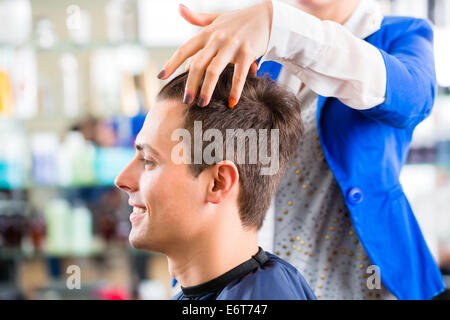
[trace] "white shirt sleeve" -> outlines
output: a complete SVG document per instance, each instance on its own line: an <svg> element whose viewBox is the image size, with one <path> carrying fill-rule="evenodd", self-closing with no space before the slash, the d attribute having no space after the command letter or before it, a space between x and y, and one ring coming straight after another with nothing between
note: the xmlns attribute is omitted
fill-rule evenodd
<svg viewBox="0 0 450 320"><path fill-rule="evenodd" d="M266 60L273 60L279 62L292 73L296 75L304 84L318 94L329 97L335 97L345 104L355 109L368 109L385 102L386 78L386 70L383 58L378 49L367 42L355 36L343 26L331 21L323 21L292 6L273 0L273 13L271 33L267 51L260 61L260 65Z"/></svg>

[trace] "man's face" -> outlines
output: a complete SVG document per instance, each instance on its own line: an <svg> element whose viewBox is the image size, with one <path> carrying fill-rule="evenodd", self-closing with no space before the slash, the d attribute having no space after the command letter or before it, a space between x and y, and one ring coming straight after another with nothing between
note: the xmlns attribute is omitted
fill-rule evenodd
<svg viewBox="0 0 450 320"><path fill-rule="evenodd" d="M172 149L179 141L171 141L172 131L182 127L184 118L183 110L187 107L176 100L164 100L156 102L149 112L142 128L136 139L136 155L115 180L115 185L129 194L129 204L134 207L130 217L132 228L129 238L130 242L135 248L161 252L165 252L187 240L194 241L208 225L208 215L202 214L208 182L206 177L202 174L195 178L186 164L175 164L171 159Z"/></svg>

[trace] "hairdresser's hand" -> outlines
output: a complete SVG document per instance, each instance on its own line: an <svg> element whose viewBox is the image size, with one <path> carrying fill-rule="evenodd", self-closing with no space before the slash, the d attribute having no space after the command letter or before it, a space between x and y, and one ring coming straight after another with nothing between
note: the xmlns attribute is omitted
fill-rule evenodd
<svg viewBox="0 0 450 320"><path fill-rule="evenodd" d="M205 79L199 96L198 105L203 106L208 104L220 75L229 62L235 64L235 68L229 100L229 107L234 107L239 100L248 72L256 74L257 66L255 60L266 52L269 40L272 20L272 1L265 1L248 8L220 13L198 13L191 11L186 6L180 5L180 14L191 24L204 27L199 33L177 49L175 53L166 64L158 76L161 79L167 79L186 59L191 58L186 66L189 71L183 102L189 104L193 102L197 94L197 89L205 72Z"/></svg>

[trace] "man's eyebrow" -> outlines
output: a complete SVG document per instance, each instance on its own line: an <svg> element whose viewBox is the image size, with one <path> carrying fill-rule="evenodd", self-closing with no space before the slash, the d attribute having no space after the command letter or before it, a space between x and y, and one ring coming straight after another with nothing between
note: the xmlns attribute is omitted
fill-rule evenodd
<svg viewBox="0 0 450 320"><path fill-rule="evenodd" d="M160 155L158 151L150 146L151 145L145 144L139 144L135 143L135 149L139 151L149 151L157 156L159 156Z"/></svg>

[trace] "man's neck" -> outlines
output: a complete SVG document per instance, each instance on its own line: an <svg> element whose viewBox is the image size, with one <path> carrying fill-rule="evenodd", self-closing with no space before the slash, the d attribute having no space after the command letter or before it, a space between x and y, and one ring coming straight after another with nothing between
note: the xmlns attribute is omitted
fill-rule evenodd
<svg viewBox="0 0 450 320"><path fill-rule="evenodd" d="M185 246L179 250L168 255L169 271L172 277L176 278L183 288L201 284L216 278L249 259L258 252L257 236L256 231L252 232L248 231L235 234L216 233L203 241Z"/></svg>
<svg viewBox="0 0 450 320"><path fill-rule="evenodd" d="M339 0L330 5L322 6L307 6L298 4L297 7L306 12L317 17L322 20L326 20L333 21L338 23L343 24L349 19L354 11L358 5L360 0Z"/></svg>

